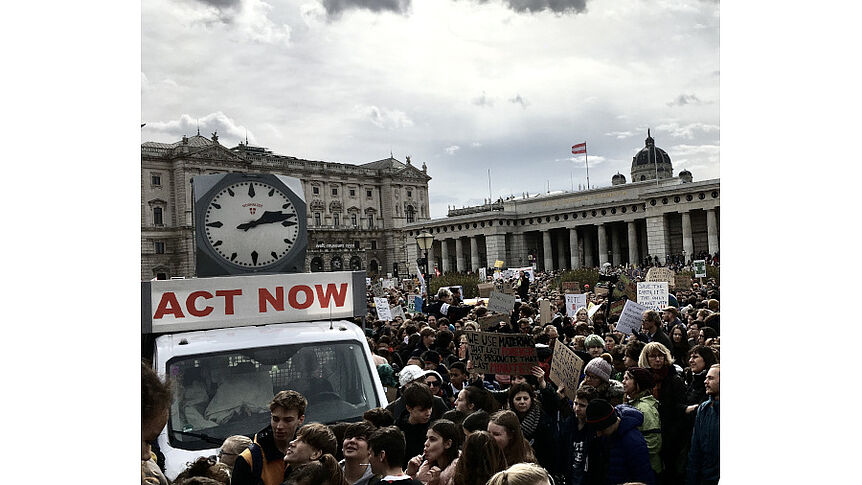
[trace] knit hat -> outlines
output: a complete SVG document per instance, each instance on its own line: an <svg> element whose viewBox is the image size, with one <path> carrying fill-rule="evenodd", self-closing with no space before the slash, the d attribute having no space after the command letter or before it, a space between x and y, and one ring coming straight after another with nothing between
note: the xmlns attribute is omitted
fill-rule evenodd
<svg viewBox="0 0 862 485"><path fill-rule="evenodd" d="M600 347L605 348L605 341L600 336L595 334L591 334L585 339L584 346L587 349L594 347Z"/></svg>
<svg viewBox="0 0 862 485"><path fill-rule="evenodd" d="M615 423L617 419L615 408L607 401L598 398L590 401L586 409L586 424L592 429L596 431L604 430Z"/></svg>
<svg viewBox="0 0 862 485"><path fill-rule="evenodd" d="M591 374L597 377L604 382L608 382L612 371L612 366L602 358L596 357L588 362L584 370L584 374Z"/></svg>
<svg viewBox="0 0 862 485"><path fill-rule="evenodd" d="M377 371L381 381L381 384L385 387L395 387L399 385L398 381L396 381L394 369L392 368L390 364L378 364L377 367Z"/></svg>
<svg viewBox="0 0 862 485"><path fill-rule="evenodd" d="M607 393L608 399L612 401L617 400L622 403L625 393L624 388L621 382L614 379L610 379Z"/></svg>
<svg viewBox="0 0 862 485"><path fill-rule="evenodd" d="M655 381L651 371L640 367L632 367L626 371L636 383L639 391L643 391L651 389L655 386Z"/></svg>
<svg viewBox="0 0 862 485"><path fill-rule="evenodd" d="M398 373L399 379L399 383L401 387L403 387L417 379L425 376L425 370L417 365L407 365Z"/></svg>

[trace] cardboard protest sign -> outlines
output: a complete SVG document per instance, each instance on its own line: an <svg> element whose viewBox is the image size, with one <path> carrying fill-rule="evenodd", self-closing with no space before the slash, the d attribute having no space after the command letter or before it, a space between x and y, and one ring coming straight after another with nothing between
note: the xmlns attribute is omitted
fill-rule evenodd
<svg viewBox="0 0 862 485"><path fill-rule="evenodd" d="M395 287L395 281L390 278L388 278L383 280L382 285L383 289L394 289Z"/></svg>
<svg viewBox="0 0 862 485"><path fill-rule="evenodd" d="M504 261L498 260L496 260L494 266L496 268L502 268L504 265Z"/></svg>
<svg viewBox="0 0 862 485"><path fill-rule="evenodd" d="M552 318L551 302L548 300L540 300L539 303L539 308L540 320L543 325L549 324L551 322Z"/></svg>
<svg viewBox="0 0 862 485"><path fill-rule="evenodd" d="M489 298L491 293L495 288L494 283L479 283L478 286L479 298Z"/></svg>
<svg viewBox="0 0 862 485"><path fill-rule="evenodd" d="M576 313L579 308L587 308L587 301L586 294L571 294L567 293L565 296L566 306L566 316L574 317Z"/></svg>
<svg viewBox="0 0 862 485"><path fill-rule="evenodd" d="M404 320L406 319L403 309L399 304L398 306L392 307L390 310L391 315L393 320L397 317L401 316L400 317Z"/></svg>
<svg viewBox="0 0 862 485"><path fill-rule="evenodd" d="M674 276L675 284L675 289L680 290L690 290L692 286L691 285L691 278L686 274L678 274Z"/></svg>
<svg viewBox="0 0 862 485"><path fill-rule="evenodd" d="M578 385L579 378L584 365L583 360L577 356L573 350L559 342L554 347L550 368L549 379L559 387L565 387L564 392L569 399L574 400Z"/></svg>
<svg viewBox="0 0 862 485"><path fill-rule="evenodd" d="M664 267L653 267L648 270L646 278L645 277L646 282L659 282L663 281L668 283L671 286L674 282L674 271L668 268Z"/></svg>
<svg viewBox="0 0 862 485"><path fill-rule="evenodd" d="M479 268L479 280L483 282L486 281L487 277L487 272L486 268Z"/></svg>
<svg viewBox="0 0 862 485"><path fill-rule="evenodd" d="M387 321L392 321L393 319L390 307L387 299L385 298L374 297L375 308L376 308L378 320Z"/></svg>
<svg viewBox="0 0 862 485"><path fill-rule="evenodd" d="M695 271L695 277L702 278L707 276L706 269L706 260L694 260L693 264Z"/></svg>
<svg viewBox="0 0 862 485"><path fill-rule="evenodd" d="M380 282L375 282L372 286L372 292L375 298L376 297L383 297L384 293L382 285Z"/></svg>
<svg viewBox="0 0 862 485"><path fill-rule="evenodd" d="M483 331L494 326L498 323L503 322L509 322L510 316L506 314L491 314L479 318L478 323Z"/></svg>
<svg viewBox="0 0 862 485"><path fill-rule="evenodd" d="M659 311L668 306L668 282L639 282L637 285L637 303L649 309Z"/></svg>
<svg viewBox="0 0 862 485"><path fill-rule="evenodd" d="M579 282L574 281L570 282L562 282L562 289L564 293L575 293L580 291L580 286Z"/></svg>
<svg viewBox="0 0 862 485"><path fill-rule="evenodd" d="M619 300L612 303L611 302L609 316L618 316L622 313L626 300Z"/></svg>
<svg viewBox="0 0 862 485"><path fill-rule="evenodd" d="M495 291L492 291L489 297L488 312L508 314L514 309L515 300L516 300L515 296Z"/></svg>
<svg viewBox="0 0 862 485"><path fill-rule="evenodd" d="M511 375L531 375L533 366L538 364L535 346L532 335L524 334L517 334L478 332L466 331L468 347L474 371L480 373Z"/></svg>
<svg viewBox="0 0 862 485"><path fill-rule="evenodd" d="M588 317L590 318L605 305L602 303L598 305L594 305L588 308Z"/></svg>
<svg viewBox="0 0 862 485"><path fill-rule="evenodd" d="M606 288L598 286L596 286L595 291L596 296L606 296L609 294L609 290Z"/></svg>
<svg viewBox="0 0 862 485"><path fill-rule="evenodd" d="M405 292L410 293L412 292L414 287L414 283L413 279L407 278L409 279L403 279L401 284L402 288Z"/></svg>
<svg viewBox="0 0 862 485"><path fill-rule="evenodd" d="M617 323L615 330L625 334L631 334L633 329L640 331L642 323L643 312L649 309L631 300L627 300Z"/></svg>

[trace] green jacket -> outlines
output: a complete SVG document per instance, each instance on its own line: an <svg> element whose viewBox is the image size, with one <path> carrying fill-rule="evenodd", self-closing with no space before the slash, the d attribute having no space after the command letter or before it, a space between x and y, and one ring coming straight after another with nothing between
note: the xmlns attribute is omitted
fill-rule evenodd
<svg viewBox="0 0 862 485"><path fill-rule="evenodd" d="M638 409L644 416L644 423L638 429L643 435L646 441L649 453L651 466L657 475L661 473L663 468L660 456L662 444L660 420L658 411L659 403L649 390L642 392L633 398L626 401L626 404Z"/></svg>

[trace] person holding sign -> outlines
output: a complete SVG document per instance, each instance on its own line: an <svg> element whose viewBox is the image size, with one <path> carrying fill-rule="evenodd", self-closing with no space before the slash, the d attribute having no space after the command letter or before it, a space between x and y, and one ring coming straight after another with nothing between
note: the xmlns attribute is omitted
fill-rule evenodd
<svg viewBox="0 0 862 485"><path fill-rule="evenodd" d="M532 386L525 381L511 386L507 393L509 409L514 411L520 422L523 435L533 448L538 463L547 470L556 470L555 449L553 441L553 423L551 419L543 409L542 403L536 399L536 394Z"/></svg>
<svg viewBox="0 0 862 485"><path fill-rule="evenodd" d="M468 305L455 305L452 294L447 288L441 287L437 294L437 301L424 308L424 313L433 315L438 319L446 317L451 321L456 321L468 315L472 307Z"/></svg>

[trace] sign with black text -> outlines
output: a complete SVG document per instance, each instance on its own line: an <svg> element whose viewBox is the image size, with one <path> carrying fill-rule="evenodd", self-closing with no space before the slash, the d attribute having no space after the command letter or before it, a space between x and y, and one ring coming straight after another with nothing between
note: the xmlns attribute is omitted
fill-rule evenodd
<svg viewBox="0 0 862 485"><path fill-rule="evenodd" d="M633 329L640 331L642 323L643 313L649 309L633 301L627 300L615 328L615 330L625 334L631 334Z"/></svg>
<svg viewBox="0 0 862 485"><path fill-rule="evenodd" d="M535 346L532 335L480 332L466 331L468 347L474 371L480 373L511 375L531 375L533 366L538 364Z"/></svg>
<svg viewBox="0 0 862 485"><path fill-rule="evenodd" d="M574 400L581 372L584 366L583 360L575 354L573 350L559 342L555 345L550 367L549 379L559 387L564 387L564 393L569 399Z"/></svg>
<svg viewBox="0 0 862 485"><path fill-rule="evenodd" d="M515 296L495 291L491 291L489 299L488 308L489 312L508 314L514 309L515 300L516 300Z"/></svg>

